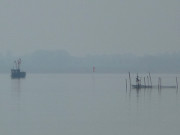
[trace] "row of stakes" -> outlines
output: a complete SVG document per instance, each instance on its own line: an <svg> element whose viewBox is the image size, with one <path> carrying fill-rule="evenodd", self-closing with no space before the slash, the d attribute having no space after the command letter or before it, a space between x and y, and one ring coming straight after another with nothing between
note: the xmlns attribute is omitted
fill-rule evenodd
<svg viewBox="0 0 180 135"><path fill-rule="evenodd" d="M149 76L147 76L148 83L147 84L147 88L153 88L152 83L151 76L149 72ZM162 84L161 86L162 83L162 80L160 76L158 79L158 89L161 89L162 88ZM131 84L131 76L129 71L129 80L130 88L130 90L132 85ZM177 89L178 89L178 80L176 76L176 86L173 87ZM144 85L146 89L146 77L144 77ZM126 90L128 86L127 85L127 78L126 81ZM140 80L140 84L141 86L141 82ZM138 78L138 75L137 76Z"/></svg>

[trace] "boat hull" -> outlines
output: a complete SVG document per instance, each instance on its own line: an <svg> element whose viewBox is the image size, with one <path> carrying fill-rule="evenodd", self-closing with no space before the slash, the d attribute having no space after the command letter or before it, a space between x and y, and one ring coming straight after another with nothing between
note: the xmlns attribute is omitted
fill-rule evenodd
<svg viewBox="0 0 180 135"><path fill-rule="evenodd" d="M145 88L152 88L152 86L140 85L132 85L132 88L138 89Z"/></svg>
<svg viewBox="0 0 180 135"><path fill-rule="evenodd" d="M26 72L22 72L18 69L12 69L11 72L11 77L12 79L21 78L25 78L26 76Z"/></svg>

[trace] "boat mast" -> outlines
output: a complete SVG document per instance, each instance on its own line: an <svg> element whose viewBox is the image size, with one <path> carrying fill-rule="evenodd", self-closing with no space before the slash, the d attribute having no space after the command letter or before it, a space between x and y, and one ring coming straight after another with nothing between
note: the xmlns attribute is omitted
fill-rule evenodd
<svg viewBox="0 0 180 135"><path fill-rule="evenodd" d="M17 60L18 66L19 71L20 70L21 58L18 59L20 60Z"/></svg>
<svg viewBox="0 0 180 135"><path fill-rule="evenodd" d="M15 69L17 69L17 61L14 61L15 65Z"/></svg>

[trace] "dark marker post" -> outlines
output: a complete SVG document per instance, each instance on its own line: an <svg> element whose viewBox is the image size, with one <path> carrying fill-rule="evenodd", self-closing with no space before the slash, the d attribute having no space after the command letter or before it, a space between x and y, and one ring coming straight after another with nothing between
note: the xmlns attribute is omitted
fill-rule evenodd
<svg viewBox="0 0 180 135"><path fill-rule="evenodd" d="M176 87L178 90L178 81L176 76Z"/></svg>
<svg viewBox="0 0 180 135"><path fill-rule="evenodd" d="M127 78L126 80L126 93L127 91Z"/></svg>
<svg viewBox="0 0 180 135"><path fill-rule="evenodd" d="M160 89L160 76L158 79L158 89Z"/></svg>
<svg viewBox="0 0 180 135"><path fill-rule="evenodd" d="M149 71L149 74L150 84L152 88L152 82L150 73Z"/></svg>
<svg viewBox="0 0 180 135"><path fill-rule="evenodd" d="M146 88L146 83L145 78L144 76L144 84Z"/></svg>
<svg viewBox="0 0 180 135"><path fill-rule="evenodd" d="M149 86L149 77L147 76L148 88Z"/></svg>
<svg viewBox="0 0 180 135"><path fill-rule="evenodd" d="M129 73L129 77L130 85L130 90L131 88L131 82L130 71Z"/></svg>

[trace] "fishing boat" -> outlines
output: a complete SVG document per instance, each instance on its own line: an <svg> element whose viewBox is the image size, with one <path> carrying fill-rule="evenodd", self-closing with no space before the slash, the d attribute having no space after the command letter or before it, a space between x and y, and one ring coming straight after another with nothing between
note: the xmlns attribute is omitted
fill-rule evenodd
<svg viewBox="0 0 180 135"><path fill-rule="evenodd" d="M152 86L143 85L139 84L141 85L132 85L132 88L136 89L145 88L152 88Z"/></svg>
<svg viewBox="0 0 180 135"><path fill-rule="evenodd" d="M15 68L11 69L11 77L12 79L16 79L17 78L18 79L27 77L26 76L26 72L22 72L20 69L21 61L21 59L16 60L18 61L14 61L15 65Z"/></svg>
<svg viewBox="0 0 180 135"><path fill-rule="evenodd" d="M146 85L145 81L145 77L144 80L144 85L141 84L141 79L138 75L138 73L136 79L136 84L134 85L130 85L133 86L131 87L135 89L148 88L159 88L157 89L165 88L172 89L177 88L178 90L178 86L177 77L176 80L176 86L170 85L171 86L165 85L161 85L161 78L159 78L158 83L158 85L153 85L155 86L152 85L150 73L149 76L151 85L149 85L149 81L148 80L148 85Z"/></svg>
<svg viewBox="0 0 180 135"><path fill-rule="evenodd" d="M132 85L132 88L136 89L147 88L152 88L152 85L143 85L141 84L141 80L139 76L137 74L136 81L136 85Z"/></svg>

